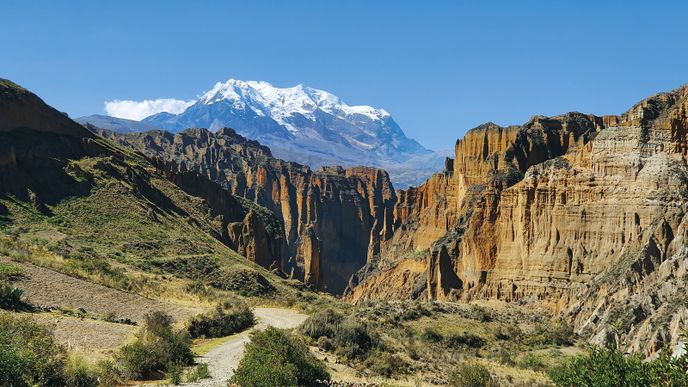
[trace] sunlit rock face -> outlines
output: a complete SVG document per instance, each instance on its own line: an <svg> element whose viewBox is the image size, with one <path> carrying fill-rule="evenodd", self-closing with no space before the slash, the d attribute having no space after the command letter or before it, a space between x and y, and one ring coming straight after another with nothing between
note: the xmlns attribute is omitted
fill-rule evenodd
<svg viewBox="0 0 688 387"><path fill-rule="evenodd" d="M355 302L370 298L397 297L453 300L494 299L541 305L569 319L580 333L600 343L610 339L613 324L622 325L621 335L627 346L651 353L665 343L676 344L687 310L680 295L685 293L686 201L688 197L688 168L686 164L688 92L685 87L644 100L622 115L599 117L574 113L553 117L535 117L524 125L504 128L490 123L471 130L456 144L454 161L419 187L399 192L394 214L394 234L383 242L378 256L355 276L346 297Z"/></svg>

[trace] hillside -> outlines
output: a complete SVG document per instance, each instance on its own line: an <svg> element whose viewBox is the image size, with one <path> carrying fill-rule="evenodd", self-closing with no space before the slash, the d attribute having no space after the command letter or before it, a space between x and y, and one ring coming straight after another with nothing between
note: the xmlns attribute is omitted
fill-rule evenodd
<svg viewBox="0 0 688 387"><path fill-rule="evenodd" d="M269 253L255 255L263 260L258 263L269 268L273 260L277 260L282 271L300 279L318 289L340 295L347 286L350 276L357 271L378 248L380 236L390 232L389 225L395 194L386 172L375 168L361 167L345 169L338 167L325 168L315 171L306 166L273 158L271 150L255 141L247 140L231 129L224 128L214 133L204 129L191 129L175 134L157 131L124 135L111 132L103 133L119 143L169 163L171 170L178 172L191 171L202 174L239 197L267 208L284 226ZM246 222L231 227L231 235L250 235L255 232L252 224ZM275 259L267 260L267 255L272 255Z"/></svg>
<svg viewBox="0 0 688 387"><path fill-rule="evenodd" d="M199 281L219 292L241 292L258 295L284 290L287 281L240 256L235 250L268 243L282 224L259 206L236 198L213 182L193 173L170 172L168 165L123 148L96 135L49 107L33 94L8 81L2 81L0 91L0 110L13 113L0 115L0 145L3 157L0 167L0 224L2 228L0 252L18 260L29 262L110 287L153 297L191 302L197 297L183 290L190 282ZM230 234L228 225L258 218L262 222L253 228L259 236Z"/></svg>

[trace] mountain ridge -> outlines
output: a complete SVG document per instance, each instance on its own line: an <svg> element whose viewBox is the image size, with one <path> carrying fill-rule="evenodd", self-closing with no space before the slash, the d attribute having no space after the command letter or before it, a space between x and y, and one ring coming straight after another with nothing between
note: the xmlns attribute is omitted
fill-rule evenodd
<svg viewBox="0 0 688 387"><path fill-rule="evenodd" d="M407 163L401 172L391 177L398 187L418 184L442 166L440 159L431 156L436 152L426 149L416 141L407 137L401 128L387 111L364 105L354 106L346 104L338 97L328 92L302 85L286 88L279 88L262 81L242 81L231 79L226 82L218 82L183 112L178 114L163 112L144 118L141 123L170 131L174 133L192 127L202 127L214 131L223 127L231 127L245 137L256 140L270 147L276 157L317 168L328 165L341 165L345 167L364 165L393 169L409 159L427 156L424 163ZM104 125L102 120L98 123L83 116L79 121L86 122L105 129L118 130L118 125Z"/></svg>

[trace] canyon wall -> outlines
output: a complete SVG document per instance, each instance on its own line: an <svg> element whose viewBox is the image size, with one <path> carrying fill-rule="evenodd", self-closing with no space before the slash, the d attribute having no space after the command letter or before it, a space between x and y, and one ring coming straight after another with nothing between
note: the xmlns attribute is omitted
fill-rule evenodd
<svg viewBox="0 0 688 387"><path fill-rule="evenodd" d="M379 169L360 167L351 168L327 167L313 172L309 167L273 158L269 149L254 141L247 140L230 129L225 128L213 133L204 129L190 129L175 135L160 131L123 135L107 132L102 133L124 145L138 149L149 157L165 160L168 173L180 174L194 172L210 178L237 198L246 200L268 210L276 216L280 224L278 233L263 233L264 221L259 217L246 213L244 217L228 225L227 237L236 250L264 266L277 268L319 289L338 294L343 292L352 274L368 262L368 258L379 253L381 243L391 236L396 196L386 172Z"/></svg>
<svg viewBox="0 0 688 387"><path fill-rule="evenodd" d="M685 324L686 303L680 296L685 290L685 219L688 194L688 169L686 164L688 92L685 87L646 99L622 115L599 117L574 113L553 117L535 117L523 126L501 127L490 123L471 130L456 144L454 160L420 187L399 192L395 207L392 237L381 244L380 253L355 275L345 296L355 303L370 298L417 298L451 300L495 299L544 306L572 322L577 331L601 343L609 340L617 328L627 346L652 353L666 343L675 345Z"/></svg>

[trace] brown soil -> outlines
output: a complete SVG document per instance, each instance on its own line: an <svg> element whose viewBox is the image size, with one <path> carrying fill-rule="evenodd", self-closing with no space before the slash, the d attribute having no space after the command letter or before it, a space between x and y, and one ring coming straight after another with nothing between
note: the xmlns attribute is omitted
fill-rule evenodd
<svg viewBox="0 0 688 387"><path fill-rule="evenodd" d="M55 338L70 349L82 354L87 359L92 361L109 357L116 349L127 342L134 334L138 328L134 326L107 322L97 320L69 317L52 313L32 313L32 318L39 322L52 328Z"/></svg>
<svg viewBox="0 0 688 387"><path fill-rule="evenodd" d="M70 276L45 268L28 263L13 262L7 257L0 256L0 262L11 262L22 267L24 276L15 282L16 286L24 290L24 296L26 301L35 306L44 306L54 308L62 308L67 307L77 309L81 308L90 314L113 314L118 319L129 319L137 322L141 322L145 314L156 311L161 311L167 313L176 321L182 321L204 311L203 309L194 307L177 305L110 288Z"/></svg>

